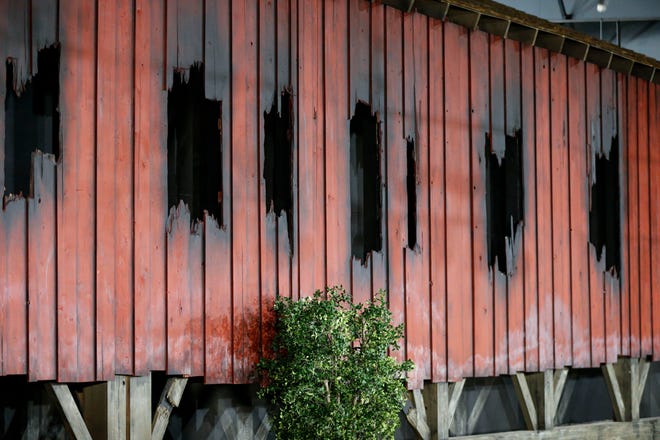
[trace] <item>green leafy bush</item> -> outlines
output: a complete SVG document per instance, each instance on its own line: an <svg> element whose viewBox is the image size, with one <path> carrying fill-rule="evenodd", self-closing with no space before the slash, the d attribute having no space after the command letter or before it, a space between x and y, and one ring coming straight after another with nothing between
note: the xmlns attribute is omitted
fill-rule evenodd
<svg viewBox="0 0 660 440"><path fill-rule="evenodd" d="M397 341L403 334L402 326L393 327L383 291L379 292L374 301L363 304L352 304L349 295L339 286L322 291L317 291L313 296L295 301L288 298L280 298L275 302L276 330L273 342L273 357L260 360L259 369L266 385L260 390L260 396L271 403L272 426L279 439L369 439L392 438L399 423L398 414L406 400L405 374L414 367L410 360L400 363L388 355L388 351L398 349Z"/></svg>

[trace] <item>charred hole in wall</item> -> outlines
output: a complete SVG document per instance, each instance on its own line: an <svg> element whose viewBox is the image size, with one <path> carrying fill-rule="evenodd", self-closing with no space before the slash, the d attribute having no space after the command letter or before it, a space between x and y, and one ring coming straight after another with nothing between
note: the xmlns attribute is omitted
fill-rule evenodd
<svg viewBox="0 0 660 440"><path fill-rule="evenodd" d="M204 92L204 65L199 62L190 67L187 77L182 69L175 69L172 88L168 92L167 114L168 120L167 146L168 150L168 206L176 206L181 199L187 204L191 213L191 220L204 218L204 210L216 218L219 224L223 225L222 212L222 175L221 150L222 134L220 101L206 99Z"/></svg>
<svg viewBox="0 0 660 440"><path fill-rule="evenodd" d="M4 195L17 194L29 195L31 191L31 154L37 150L54 155L59 159L59 128L60 124L59 103L59 78L60 48L58 44L39 50L37 57L37 73L23 85L17 84L14 72L14 64L10 59L6 63L5 136L5 159L4 164L5 180Z"/></svg>
<svg viewBox="0 0 660 440"><path fill-rule="evenodd" d="M278 114L278 98L276 94L269 112L264 112L264 164L263 177L265 181L266 199L266 213L273 212L278 216L286 213L289 244L293 251L292 228L292 208L293 204L292 175L293 157L292 153L293 133L293 102L291 90L286 89L281 92L281 109Z"/></svg>
<svg viewBox="0 0 660 440"><path fill-rule="evenodd" d="M407 196L407 212L408 240L408 249L415 250L417 243L417 238L416 234L417 230L417 213L416 209L417 203L417 176L416 153L414 139L408 138L406 142L407 174L406 173Z"/></svg>
<svg viewBox="0 0 660 440"><path fill-rule="evenodd" d="M485 140L486 190L488 262L489 266L494 268L496 264L499 271L506 275L508 268L507 254L513 257L513 244L518 227L523 218L523 184L522 161L522 130L517 130L513 136L507 135L504 156L500 158L492 148L490 135L486 133Z"/></svg>
<svg viewBox="0 0 660 440"><path fill-rule="evenodd" d="M381 251L381 197L380 190L381 186L380 163L380 138L379 125L376 114L372 113L371 106L363 102L357 102L354 115L350 121L350 192L351 214L351 245L352 255L365 263L371 251Z"/></svg>
<svg viewBox="0 0 660 440"><path fill-rule="evenodd" d="M620 211L619 165L618 146L618 135L612 138L609 155L599 152L595 159L595 180L592 180L589 218L589 239L596 249L598 261L601 261L604 253L606 270L613 271L616 276L620 273Z"/></svg>

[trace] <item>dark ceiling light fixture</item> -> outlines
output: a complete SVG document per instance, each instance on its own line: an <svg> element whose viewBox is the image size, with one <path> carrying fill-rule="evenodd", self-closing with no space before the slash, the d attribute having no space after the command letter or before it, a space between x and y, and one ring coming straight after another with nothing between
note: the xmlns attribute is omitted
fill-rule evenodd
<svg viewBox="0 0 660 440"><path fill-rule="evenodd" d="M599 13L602 13L606 11L607 7L605 3L605 0L598 0L597 7L598 8L596 8Z"/></svg>

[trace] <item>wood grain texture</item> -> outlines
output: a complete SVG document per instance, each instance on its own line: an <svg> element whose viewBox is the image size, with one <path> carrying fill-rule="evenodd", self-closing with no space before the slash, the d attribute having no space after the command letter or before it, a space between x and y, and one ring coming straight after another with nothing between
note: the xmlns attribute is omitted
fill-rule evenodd
<svg viewBox="0 0 660 440"><path fill-rule="evenodd" d="M596 182L596 158L603 153L604 142L606 142L606 136L602 134L602 127L601 92L607 85L601 89L601 72L597 65L586 64L585 80L591 78L585 85L586 103L585 125L587 132L586 137L588 179L587 181L589 194L588 205L590 211L592 206L591 189ZM594 244L588 242L589 295L590 343L591 366L598 367L605 361L605 320L604 283L605 261L602 256L598 259L599 254Z"/></svg>
<svg viewBox="0 0 660 440"><path fill-rule="evenodd" d="M552 246L553 270L553 303L555 367L559 368L571 364L572 357L571 348L571 283L570 234L570 210L569 169L567 92L567 60L565 56L552 53L550 57L550 86L551 168Z"/></svg>
<svg viewBox="0 0 660 440"><path fill-rule="evenodd" d="M508 291L507 311L508 317L507 321L508 331L508 369L512 373L524 370L524 338L525 334L524 317L524 264L522 252L524 244L523 226L514 224L514 234L509 241L508 260ZM506 39L504 43L505 84L505 132L507 136L514 137L521 128L521 43Z"/></svg>
<svg viewBox="0 0 660 440"><path fill-rule="evenodd" d="M231 3L232 24L236 30L232 36L232 54L241 54L232 58L232 79L231 122L232 128L231 187L232 209L231 213L232 231L232 284L234 372L234 381L246 382L260 355L261 335L259 322L260 274L259 250L260 246L259 217L263 211L259 202L259 162L258 125L261 120L260 113L257 109L258 97L257 93L258 79L257 73L258 57L256 36L258 27L256 3L245 0Z"/></svg>
<svg viewBox="0 0 660 440"><path fill-rule="evenodd" d="M444 44L431 44L429 54L429 70L435 79L429 83L429 205L430 212L429 227L429 240L431 265L430 274L431 300L430 319L432 323L431 330L431 375L433 381L445 381L447 377L447 357L446 326L434 323L446 322L446 268L445 189L445 127L443 123L445 110L444 103ZM443 41L444 26L442 22L431 19L429 26L429 41L433 43ZM387 258L392 258L391 253Z"/></svg>
<svg viewBox="0 0 660 440"><path fill-rule="evenodd" d="M573 365L580 368L591 366L590 319L589 260L589 200L590 190L588 170L588 154L585 121L587 121L585 103L585 64L576 60L568 59L568 156L570 199L570 251L571 273L571 317L572 323L571 344Z"/></svg>
<svg viewBox="0 0 660 440"><path fill-rule="evenodd" d="M495 370L494 357L494 331L493 278L488 263L487 234L486 181L486 156L485 145L490 136L489 71L480 67L480 60L487 59L489 52L489 40L487 34L479 32L470 32L470 71L471 143L472 233L472 269L474 303L473 307L475 376L493 376Z"/></svg>
<svg viewBox="0 0 660 440"><path fill-rule="evenodd" d="M536 154L537 150L536 139L535 96L535 53L532 47L522 46L521 51L522 124L523 138L523 180L526 190L524 191L523 244L524 289L525 325L525 369L530 372L539 368L539 302L537 281L539 276L538 270L537 227L537 195L542 189L537 186L536 173Z"/></svg>
<svg viewBox="0 0 660 440"><path fill-rule="evenodd" d="M406 14L375 1L178 0L93 2L49 0L27 7L0 2L0 20L12 34L0 42L0 56L15 58L19 81L35 73L38 50L59 40L61 51L61 159L57 162L36 153L30 198L6 201L0 214L0 306L0 374L28 374L29 380L91 381L108 379L119 373L144 375L154 370L203 377L210 383L248 383L256 360L268 349L272 319L270 308L277 295L298 298L328 284L344 284L358 301L368 300L379 288L386 288L394 323L406 325L397 359L412 358L418 367L407 385L418 389L422 383L571 366L586 367L614 361L620 356L660 355L659 296L653 269L658 259L658 139L658 87L639 79L415 13ZM183 73L198 61L205 65L205 95L221 107L222 216L191 222L186 206L167 207L167 89L177 68ZM365 264L351 257L349 187L350 119L359 100L370 105L381 130L382 251L372 253ZM489 138L496 153L504 155L507 137L522 129L524 216L520 234L510 246L508 274L487 268L485 142ZM588 215L597 154L609 154L613 139L619 140L622 235L622 273L607 269L589 240ZM264 114L283 90L290 91L293 102L293 216L276 216L265 211ZM407 140L414 140L416 165L416 246L408 247Z"/></svg>
<svg viewBox="0 0 660 440"><path fill-rule="evenodd" d="M97 378L107 380L112 378L114 373L133 374L133 314L134 310L133 297L133 222L133 104L134 76L132 35L134 29L132 1L100 1L98 5L98 31L97 35L98 65L96 72L96 167L96 235L97 239L96 254L96 313L97 319L96 334L98 350L96 372ZM128 36L121 39L113 38L116 33Z"/></svg>
<svg viewBox="0 0 660 440"><path fill-rule="evenodd" d="M650 176L650 213L651 223L650 227L651 233L651 268L660 261L660 173L653 167ZM651 164L660 164L660 149L653 147L660 144L660 86L656 85L649 85L649 144L650 148L649 159ZM660 283L658 271L651 269L651 296L652 344L653 360L660 359Z"/></svg>
<svg viewBox="0 0 660 440"><path fill-rule="evenodd" d="M538 289L538 322L539 370L545 370L554 367L554 353L553 349L554 337L553 307L552 250L552 214L551 195L548 189L552 187L551 175L550 136L550 64L549 52L544 49L534 48L536 101L535 115L536 127L536 181L537 195L536 202Z"/></svg>
<svg viewBox="0 0 660 440"><path fill-rule="evenodd" d="M59 33L62 46L61 57L60 111L61 115L61 151L62 163L57 183L58 193L58 250L57 255L58 261L76 261L65 270L58 267L58 381L90 381L95 379L95 312L95 231L95 143L97 138L95 127L96 89L95 85L96 33L96 3L75 0L60 3Z"/></svg>
<svg viewBox="0 0 660 440"><path fill-rule="evenodd" d="M57 349L56 316L57 311L56 296L56 213L55 209L56 201L55 187L56 165L53 156L36 153L32 157L32 169L33 197L28 200L27 212L28 220L27 228L28 252L27 270L28 282L28 367L27 371L29 380L54 380L57 376L57 362L56 353Z"/></svg>
<svg viewBox="0 0 660 440"><path fill-rule="evenodd" d="M134 206L134 335L135 339L134 368L136 374L144 374L151 369L159 370L166 368L166 266L166 236L167 192L162 190L167 187L167 155L166 124L167 94L164 90L165 5L163 0L153 1L135 0L135 51L134 108L134 186L133 200Z"/></svg>
<svg viewBox="0 0 660 440"><path fill-rule="evenodd" d="M472 316L472 288L471 277L465 276L465 269L471 267L471 251L467 245L471 239L470 205L466 203L470 198L470 167L469 151L466 147L469 143L469 121L468 76L468 30L448 22L444 27L445 73L445 152L446 164L452 163L445 168L446 196L445 200L446 214L446 245L452 256L447 259L447 327L448 379L452 381L471 374L473 367L471 314Z"/></svg>
<svg viewBox="0 0 660 440"><path fill-rule="evenodd" d="M325 96L325 172L326 176L325 209L326 234L328 242L333 244L327 248L327 278L329 286L340 285L351 290L352 261L351 256L351 233L350 180L349 172L350 160L350 152L349 121L354 111L355 102L349 101L348 65L349 61L348 40L348 8L345 2L325 2L324 66L325 86L324 92Z"/></svg>

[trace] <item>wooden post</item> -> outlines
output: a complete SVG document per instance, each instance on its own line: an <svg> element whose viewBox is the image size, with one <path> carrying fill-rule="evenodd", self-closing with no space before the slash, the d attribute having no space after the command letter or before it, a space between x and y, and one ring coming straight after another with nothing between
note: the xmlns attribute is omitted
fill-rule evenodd
<svg viewBox="0 0 660 440"><path fill-rule="evenodd" d="M186 378L169 378L161 395L158 406L155 413L152 425L152 440L162 440L166 430L172 410L178 406L186 386L188 379Z"/></svg>
<svg viewBox="0 0 660 440"><path fill-rule="evenodd" d="M494 378L487 378L484 383L480 390L473 408L469 416L467 423L467 432L472 433L476 427L476 425L483 410L491 390L494 382Z"/></svg>
<svg viewBox="0 0 660 440"><path fill-rule="evenodd" d="M415 411L412 416L414 420L411 424L416 423L418 428L413 427L421 438L442 439L449 438L450 427L457 411L458 403L465 384L465 379L455 383L427 383L422 391L418 393L416 397L413 391L413 400L415 407ZM425 408L423 415L424 425L418 422L420 414L416 409L421 406ZM408 416L410 422L410 412Z"/></svg>
<svg viewBox="0 0 660 440"><path fill-rule="evenodd" d="M55 383L48 383L47 388L52 394L61 412L67 429L76 440L93 440L80 412L74 400L70 390L67 384Z"/></svg>
<svg viewBox="0 0 660 440"><path fill-rule="evenodd" d="M129 413L128 430L130 439L147 439L151 437L151 425L152 421L151 406L151 375L150 374L140 377L131 377L129 380L129 388L128 399Z"/></svg>
<svg viewBox="0 0 660 440"><path fill-rule="evenodd" d="M522 409L526 424L528 430L534 430L543 429L548 430L552 429L555 425L557 411L568 376L568 368L563 368L559 370L547 370L540 374L525 375L524 373L517 373L512 377L519 403Z"/></svg>
<svg viewBox="0 0 660 440"><path fill-rule="evenodd" d="M410 392L414 405L408 412L406 416L410 424L417 433L420 439L425 440L431 440L431 432L427 422L427 415L423 396L421 390L415 389Z"/></svg>
<svg viewBox="0 0 660 440"><path fill-rule="evenodd" d="M603 374L608 388L614 412L614 417L616 421L638 421L641 400L648 375L650 364L646 359L630 358L619 358L616 363L603 364L602 368Z"/></svg>
<svg viewBox="0 0 660 440"><path fill-rule="evenodd" d="M532 430L534 431L538 430L537 406L534 401L528 385L527 379L524 373L517 373L512 376L514 386L518 400L522 410L526 425L528 430Z"/></svg>

